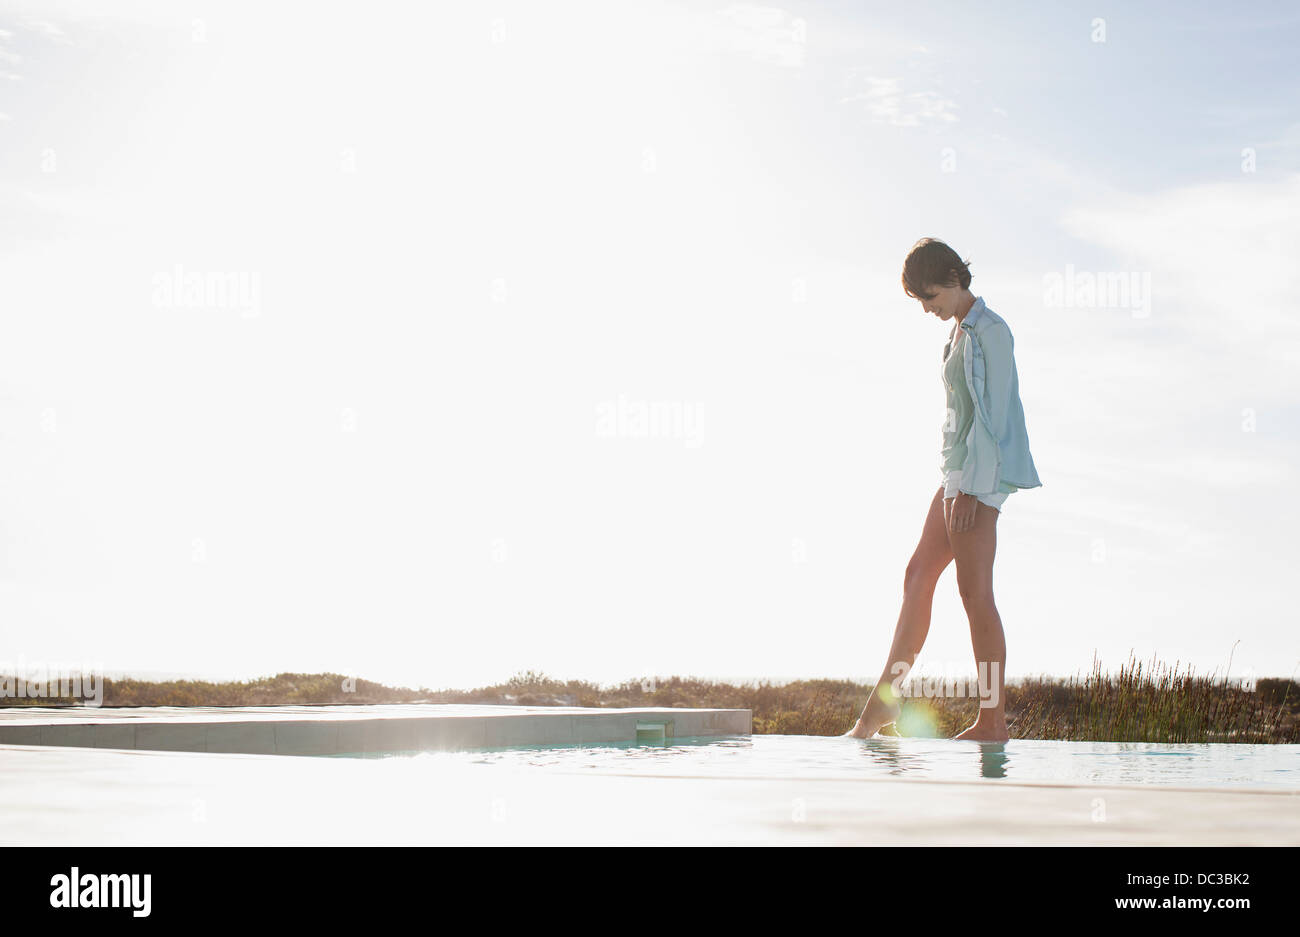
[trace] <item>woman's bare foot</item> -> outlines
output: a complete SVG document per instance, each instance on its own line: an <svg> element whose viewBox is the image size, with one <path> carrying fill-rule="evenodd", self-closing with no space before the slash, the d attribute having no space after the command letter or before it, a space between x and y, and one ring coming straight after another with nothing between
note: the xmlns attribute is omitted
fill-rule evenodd
<svg viewBox="0 0 1300 937"><path fill-rule="evenodd" d="M877 706L870 716L866 710L852 729L845 733L840 737L864 739L879 735L896 736L900 735L893 726L901 711L901 707L896 704L888 707L876 700ZM872 707L868 705L867 709L871 711Z"/></svg>
<svg viewBox="0 0 1300 937"><path fill-rule="evenodd" d="M875 733L867 731L863 726L861 722L857 722L854 727L841 736L843 738L852 738L863 739L872 737Z"/></svg>
<svg viewBox="0 0 1300 937"><path fill-rule="evenodd" d="M1005 719L977 718L976 723L953 738L957 740L967 740L997 742L1009 742L1009 734Z"/></svg>

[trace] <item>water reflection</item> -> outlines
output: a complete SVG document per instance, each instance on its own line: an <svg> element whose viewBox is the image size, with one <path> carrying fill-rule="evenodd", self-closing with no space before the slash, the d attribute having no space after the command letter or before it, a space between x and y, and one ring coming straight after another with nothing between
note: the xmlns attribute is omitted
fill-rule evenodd
<svg viewBox="0 0 1300 937"><path fill-rule="evenodd" d="M1007 778L1010 760L1006 742L956 742L954 748L936 748L915 745L916 739L883 737L873 737L858 741L861 753L874 769L892 776L941 777L947 779L958 779L962 776L989 778Z"/></svg>
<svg viewBox="0 0 1300 937"><path fill-rule="evenodd" d="M924 771L924 762L917 753L904 750L902 739L893 737L867 738L860 742L862 755L875 767L880 769L886 774L895 776Z"/></svg>
<svg viewBox="0 0 1300 937"><path fill-rule="evenodd" d="M977 743L979 747L980 771L982 778L1004 778L1008 776L1007 769L1010 763L1010 756L1007 750L1007 743L997 742L983 742Z"/></svg>
<svg viewBox="0 0 1300 937"><path fill-rule="evenodd" d="M501 748L467 752L403 753L429 765L454 764L494 765L517 769L583 773L668 774L701 777L874 778L1039 781L1082 784L1147 784L1284 788L1300 791L1300 745L1278 745L1107 743L1018 740L1002 743L902 737L876 737L863 740L823 737L761 735L752 737L670 739L651 743L585 744Z"/></svg>

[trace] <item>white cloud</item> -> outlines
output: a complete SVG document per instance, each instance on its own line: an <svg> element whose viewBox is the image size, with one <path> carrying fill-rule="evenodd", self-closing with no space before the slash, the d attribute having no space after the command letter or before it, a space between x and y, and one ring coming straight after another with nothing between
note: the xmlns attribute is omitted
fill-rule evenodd
<svg viewBox="0 0 1300 937"><path fill-rule="evenodd" d="M873 118L895 126L914 127L926 122L938 122L949 123L957 121L955 102L932 91L904 92L901 79L862 76L859 80L866 84L866 89L842 99L840 103L862 102L866 110Z"/></svg>
<svg viewBox="0 0 1300 937"><path fill-rule="evenodd" d="M1221 361L1234 353L1279 364L1300 365L1300 320L1295 313L1295 297L1300 290L1300 269L1294 262L1300 239L1300 173L1272 180L1246 173L1237 180L1184 187L1151 195L1123 195L1068 210L1062 224L1070 234L1112 250L1125 266L1151 273L1155 315L1167 317L1200 344L1214 346Z"/></svg>
<svg viewBox="0 0 1300 937"><path fill-rule="evenodd" d="M49 39L56 41L67 41L66 35L58 25L46 20L33 19L29 19L24 22L25 27L31 31L42 35Z"/></svg>
<svg viewBox="0 0 1300 937"><path fill-rule="evenodd" d="M1245 302L1275 314L1270 325L1296 321L1294 315L1282 315L1281 304L1291 299L1300 280L1300 269L1294 263L1294 253L1300 232L1300 216L1294 209L1300 198L1300 173L1271 183L1250 174L1242 174L1240 180L1191 186L1151 195L1127 195L1106 204L1075 207L1066 213L1062 223L1070 233L1131 256L1147 259L1162 272L1178 276L1182 292L1199 297L1203 304L1236 308Z"/></svg>
<svg viewBox="0 0 1300 937"><path fill-rule="evenodd" d="M760 61L784 67L798 67L804 65L806 21L777 7L769 7L743 3L737 3L708 15L711 33L724 48L747 54Z"/></svg>

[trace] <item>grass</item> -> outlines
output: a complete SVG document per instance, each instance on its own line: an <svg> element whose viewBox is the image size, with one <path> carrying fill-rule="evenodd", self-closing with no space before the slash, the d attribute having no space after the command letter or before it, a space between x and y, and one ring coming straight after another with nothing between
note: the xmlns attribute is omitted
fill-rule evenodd
<svg viewBox="0 0 1300 937"><path fill-rule="evenodd" d="M103 706L243 706L422 702L609 707L670 707L751 709L754 734L839 735L851 728L871 692L871 685L839 680L803 680L777 685L766 682L734 684L676 676L648 683L633 680L605 687L583 681L562 681L528 670L501 684L469 690L435 690L392 687L331 673L307 674L283 673L269 678L238 682L104 680ZM1031 678L1007 684L1007 719L1012 738L1106 741L1183 742L1300 743L1300 684L1290 679L1261 679L1252 687L1154 662L1148 666L1132 658L1114 674L1103 672L1097 659L1087 675L1065 679ZM975 698L905 697L897 726L903 736L951 737L974 722L979 706ZM8 705L51 706L53 699L8 699Z"/></svg>

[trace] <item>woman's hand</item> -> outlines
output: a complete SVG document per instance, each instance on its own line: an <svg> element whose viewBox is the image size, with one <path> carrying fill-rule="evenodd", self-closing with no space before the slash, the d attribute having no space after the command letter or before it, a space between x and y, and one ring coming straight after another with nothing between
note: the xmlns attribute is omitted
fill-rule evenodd
<svg viewBox="0 0 1300 937"><path fill-rule="evenodd" d="M974 495L958 492L954 498L946 501L948 528L950 532L959 532L973 529L978 500Z"/></svg>

